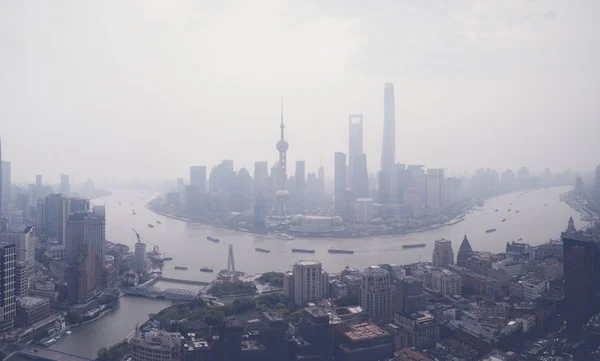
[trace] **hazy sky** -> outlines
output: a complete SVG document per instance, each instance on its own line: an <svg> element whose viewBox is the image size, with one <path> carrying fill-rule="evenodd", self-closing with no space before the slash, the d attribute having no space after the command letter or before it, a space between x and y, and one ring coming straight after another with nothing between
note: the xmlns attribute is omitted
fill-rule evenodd
<svg viewBox="0 0 600 361"><path fill-rule="evenodd" d="M223 159L234 159L236 167L253 168L253 160L277 161L275 145L279 135L280 95L284 95L286 137L290 143L288 161L307 160L307 171L315 171L321 159L331 176L334 151L348 151L348 113L364 113L364 144L370 172L380 168L384 82L394 82L396 94L397 161L464 172L484 165L502 170L507 167L590 169L600 162L600 1L509 1L361 1L357 0L251 1L130 1L0 1L0 130L4 158L13 162L13 180L33 182L35 173L44 174L46 181L57 182L60 172L91 177L152 178L187 176L189 165L213 165Z"/></svg>

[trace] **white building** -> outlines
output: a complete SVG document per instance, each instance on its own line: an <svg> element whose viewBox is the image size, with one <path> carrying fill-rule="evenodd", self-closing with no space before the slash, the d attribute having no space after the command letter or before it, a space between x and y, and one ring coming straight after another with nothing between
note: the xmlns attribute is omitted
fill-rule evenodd
<svg viewBox="0 0 600 361"><path fill-rule="evenodd" d="M518 281L513 281L509 283L509 294L512 298L512 296L517 297L525 301L530 301L538 298L542 296L545 291L549 289L549 281L546 279L541 279L536 277L530 276L532 277L524 277Z"/></svg>
<svg viewBox="0 0 600 361"><path fill-rule="evenodd" d="M344 228L343 219L338 216L314 216L294 215L292 218L289 230L293 232L307 233L312 234L335 233L343 232Z"/></svg>
<svg viewBox="0 0 600 361"><path fill-rule="evenodd" d="M320 262L316 261L299 261L294 264L292 273L286 273L284 276L284 294L287 290L287 296L294 300L295 303L301 306L310 301L314 301L322 299L328 294L329 287L328 274L322 270L322 266Z"/></svg>
<svg viewBox="0 0 600 361"><path fill-rule="evenodd" d="M379 319L384 319L392 317L392 285L390 272L378 266L370 266L363 271L362 276L362 280L360 288L360 305L370 318Z"/></svg>
<svg viewBox="0 0 600 361"><path fill-rule="evenodd" d="M48 246L48 250L47 252L49 257L55 260L61 260L65 258L66 254L66 245L55 244L53 245Z"/></svg>
<svg viewBox="0 0 600 361"><path fill-rule="evenodd" d="M510 277L520 276L525 273L525 267L523 263L519 259L515 259L511 257L492 263L492 268L496 270L503 271Z"/></svg>
<svg viewBox="0 0 600 361"><path fill-rule="evenodd" d="M461 279L460 275L447 269L443 269L441 270L432 272L432 289L440 293L445 296L461 295Z"/></svg>
<svg viewBox="0 0 600 361"><path fill-rule="evenodd" d="M538 277L550 280L555 279L562 279L564 276L564 266L562 262L555 258L546 258L542 263L537 266L536 274Z"/></svg>
<svg viewBox="0 0 600 361"><path fill-rule="evenodd" d="M355 204L355 219L357 223L367 223L373 219L373 198L357 198Z"/></svg>

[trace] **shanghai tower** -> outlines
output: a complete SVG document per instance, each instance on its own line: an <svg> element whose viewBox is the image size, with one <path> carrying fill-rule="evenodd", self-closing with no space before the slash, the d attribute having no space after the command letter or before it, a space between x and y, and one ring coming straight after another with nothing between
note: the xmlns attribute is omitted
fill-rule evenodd
<svg viewBox="0 0 600 361"><path fill-rule="evenodd" d="M389 175L392 174L395 162L395 108L394 85L391 83L386 83L384 87L384 131L382 145L381 171Z"/></svg>

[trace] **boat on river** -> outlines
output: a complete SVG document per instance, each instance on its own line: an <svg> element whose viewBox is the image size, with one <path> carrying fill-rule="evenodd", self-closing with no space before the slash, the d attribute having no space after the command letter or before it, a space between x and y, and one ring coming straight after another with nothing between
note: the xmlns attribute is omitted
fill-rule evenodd
<svg viewBox="0 0 600 361"><path fill-rule="evenodd" d="M211 237L212 236L208 236L207 239L208 240L215 243L219 243L220 241L219 239Z"/></svg>
<svg viewBox="0 0 600 361"><path fill-rule="evenodd" d="M488 233L491 233L497 231L497 229L495 228L491 228L493 229L488 229L484 232Z"/></svg>
<svg viewBox="0 0 600 361"><path fill-rule="evenodd" d="M270 253L271 251L267 249L259 248L255 248L255 251L265 253Z"/></svg>
<svg viewBox="0 0 600 361"><path fill-rule="evenodd" d="M177 270L187 270L188 268L189 267L181 266L175 266L174 269Z"/></svg>
<svg viewBox="0 0 600 361"><path fill-rule="evenodd" d="M518 210L514 213L519 213L521 211Z"/></svg>
<svg viewBox="0 0 600 361"><path fill-rule="evenodd" d="M315 252L315 250L303 249L292 249L292 252L295 253L309 253L314 254Z"/></svg>
<svg viewBox="0 0 600 361"><path fill-rule="evenodd" d="M201 272L205 272L210 273L214 272L214 265L213 268L204 267L200 269Z"/></svg>
<svg viewBox="0 0 600 361"><path fill-rule="evenodd" d="M402 245L402 248L408 249L413 248L419 248L426 247L426 244L422 244L423 243L419 244L412 244Z"/></svg>
<svg viewBox="0 0 600 361"><path fill-rule="evenodd" d="M354 254L354 252L353 250L335 249L330 249L329 248L328 253L339 254Z"/></svg>
<svg viewBox="0 0 600 361"><path fill-rule="evenodd" d="M150 223L148 225L149 228L154 228L154 225Z"/></svg>
<svg viewBox="0 0 600 361"><path fill-rule="evenodd" d="M158 220L155 222L158 224L162 224L162 222Z"/></svg>
<svg viewBox="0 0 600 361"><path fill-rule="evenodd" d="M506 218L504 218L500 221L503 222L507 221L506 220Z"/></svg>

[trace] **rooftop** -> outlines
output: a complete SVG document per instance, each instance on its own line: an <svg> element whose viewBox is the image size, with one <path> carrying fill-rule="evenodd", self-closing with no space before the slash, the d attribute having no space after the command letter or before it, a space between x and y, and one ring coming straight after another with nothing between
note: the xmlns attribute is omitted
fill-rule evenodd
<svg viewBox="0 0 600 361"><path fill-rule="evenodd" d="M386 331L372 323L363 323L355 325L349 326L349 330L343 333L347 338L353 341L365 340L370 339L382 337L389 335Z"/></svg>
<svg viewBox="0 0 600 361"><path fill-rule="evenodd" d="M436 244L451 244L451 241L443 238L442 239L436 240L435 241Z"/></svg>
<svg viewBox="0 0 600 361"><path fill-rule="evenodd" d="M373 275L380 274L382 275L388 273L388 271L378 266L369 266L371 267L367 267L364 271L364 274L371 274Z"/></svg>
<svg viewBox="0 0 600 361"><path fill-rule="evenodd" d="M312 260L303 260L296 262L296 265L305 266L311 266L320 265L320 262Z"/></svg>
<svg viewBox="0 0 600 361"><path fill-rule="evenodd" d="M43 298L36 297L30 296L19 297L19 303L22 307L27 308L35 306L43 303L48 302L48 300Z"/></svg>
<svg viewBox="0 0 600 361"><path fill-rule="evenodd" d="M319 307L314 306L316 307L308 307L304 308L304 310L314 317L329 317L329 315L327 311L323 308Z"/></svg>
<svg viewBox="0 0 600 361"><path fill-rule="evenodd" d="M278 313L276 312L263 312L264 317L269 321L273 322L274 321L283 321L283 317Z"/></svg>

